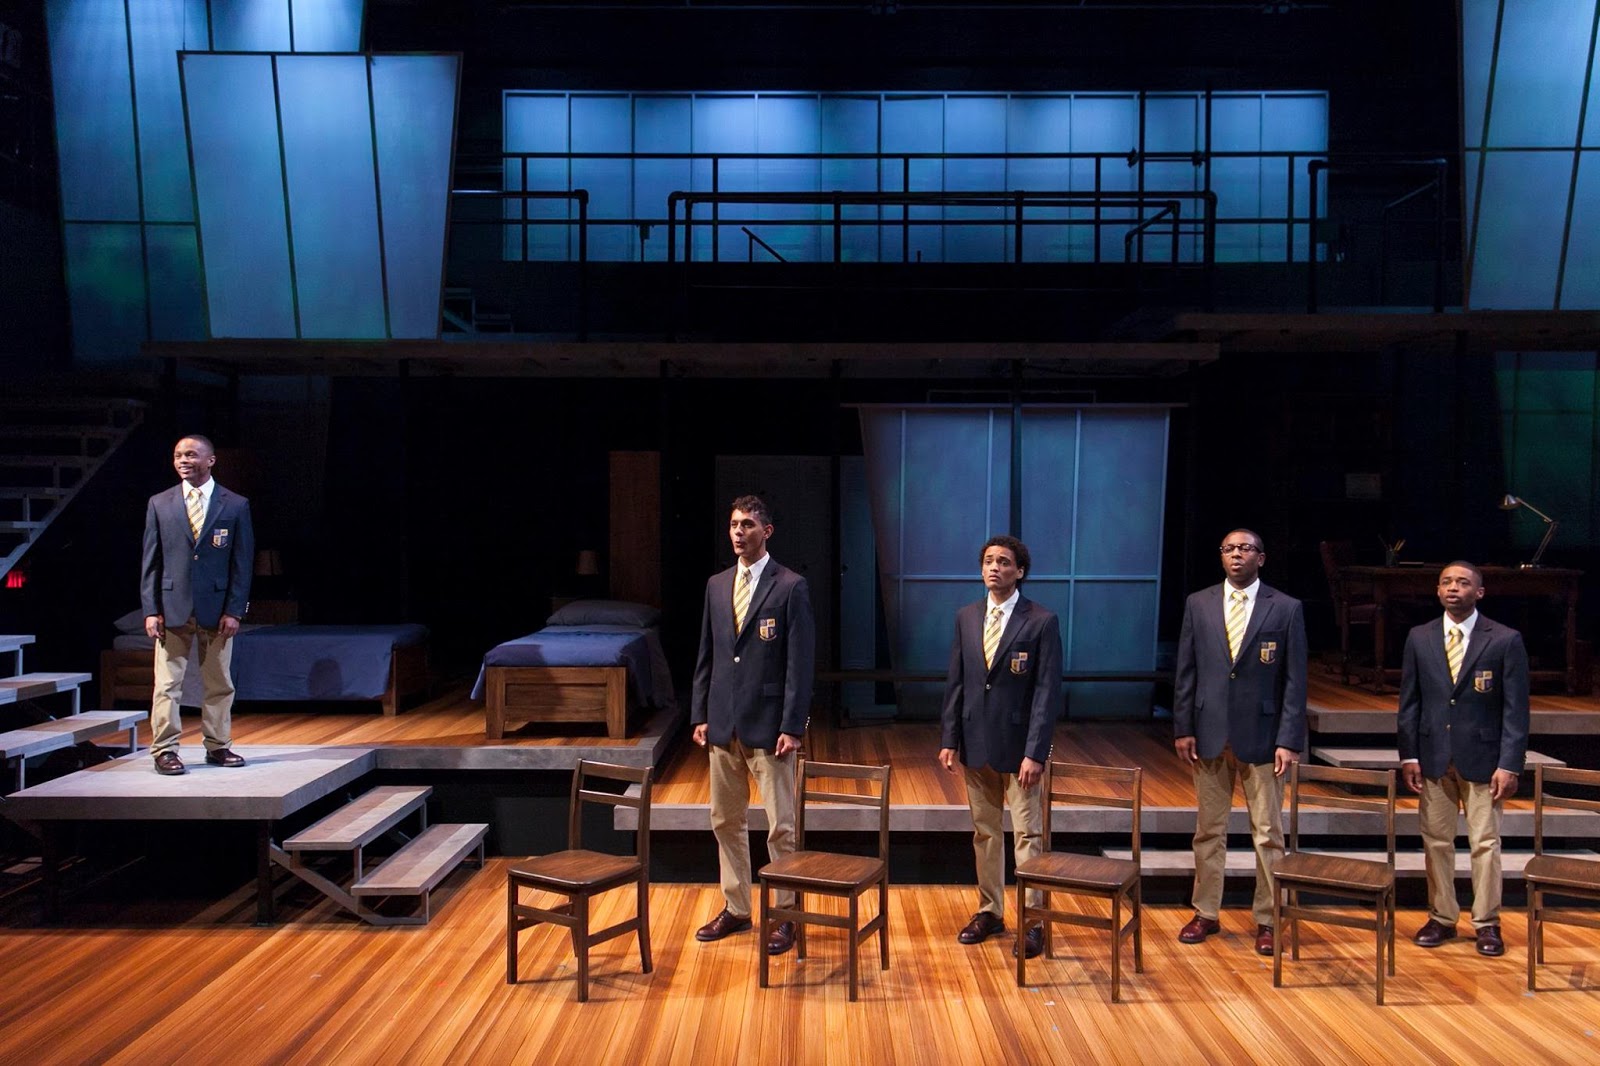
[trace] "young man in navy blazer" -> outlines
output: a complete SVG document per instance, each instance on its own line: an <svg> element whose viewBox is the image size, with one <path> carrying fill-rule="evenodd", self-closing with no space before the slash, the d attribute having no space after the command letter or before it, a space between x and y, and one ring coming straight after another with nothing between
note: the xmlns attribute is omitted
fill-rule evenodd
<svg viewBox="0 0 1600 1066"><path fill-rule="evenodd" d="M1025 544L1012 536L995 536L980 551L980 572L988 593L984 600L963 606L957 615L942 715L940 765L950 773L962 766L974 829L974 850L981 907L957 937L962 944L976 944L1004 930L1003 804L1010 807L1013 821L1015 862L1019 865L1042 852L1047 825L1038 785L1051 752L1054 727L1062 711L1062 649L1057 615L1019 592L1032 559ZM1043 929L1035 924L1016 943L1032 959L1043 950ZM1030 893L1029 905L1042 905L1042 894Z"/></svg>
<svg viewBox="0 0 1600 1066"><path fill-rule="evenodd" d="M1409 788L1420 795L1419 814L1430 900L1430 917L1413 939L1429 949L1455 937L1460 907L1455 888L1455 844L1458 809L1464 809L1471 851L1472 919L1478 954L1497 957L1505 952L1498 921L1502 895L1501 814L1504 800L1515 794L1525 758L1530 720L1528 662L1521 634L1478 613L1477 605L1485 593L1481 572L1473 564L1459 560L1442 569L1437 591L1445 615L1410 630L1405 647L1397 728L1402 777Z"/></svg>
<svg viewBox="0 0 1600 1066"><path fill-rule="evenodd" d="M1175 752L1193 771L1197 797L1196 829L1193 841L1195 863L1194 916L1178 934L1182 943L1197 944L1219 931L1226 858L1226 838L1236 779L1242 783L1257 862L1253 909L1256 925L1255 951L1263 955L1273 954L1272 872L1283 855L1282 808L1283 779L1306 745L1307 647L1301 602L1262 583L1258 575L1266 559L1262 537L1248 529L1234 529L1224 537L1220 550L1226 581L1195 593L1187 598L1177 652L1174 683Z"/></svg>
<svg viewBox="0 0 1600 1066"><path fill-rule="evenodd" d="M237 768L245 761L231 750L231 709L235 692L231 676L233 641L247 608L254 561L254 539L248 500L216 483L211 473L217 459L211 441L200 434L180 438L174 448L173 464L181 482L149 499L143 539L141 597L146 632L155 642L151 748L157 773L171 776L187 772L178 752L181 729L179 702L193 651L197 647L204 689L201 727L208 765Z"/></svg>
<svg viewBox="0 0 1600 1066"><path fill-rule="evenodd" d="M753 495L734 500L727 530L737 563L708 579L692 694L691 719L694 741L708 750L710 765L710 823L718 844L724 910L695 933L699 941L713 941L751 928L751 870L747 815L750 776L755 777L768 820L768 852L773 861L795 851L795 757L807 725L813 686L815 630L806 579L779 564L765 550L774 529L766 503ZM779 923L765 948L771 955L789 951L796 933L792 922ZM793 906L793 893L778 894L777 906Z"/></svg>

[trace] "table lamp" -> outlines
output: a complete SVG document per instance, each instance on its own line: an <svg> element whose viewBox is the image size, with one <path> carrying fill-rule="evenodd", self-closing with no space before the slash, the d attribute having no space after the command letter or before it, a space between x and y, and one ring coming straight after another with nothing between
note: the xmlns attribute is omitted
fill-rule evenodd
<svg viewBox="0 0 1600 1066"><path fill-rule="evenodd" d="M1547 523L1544 535L1531 559L1527 562L1520 564L1520 569L1533 569L1539 567L1541 558L1552 539L1559 525L1557 521L1523 499L1508 493L1501 500L1499 506L1501 510L1510 511L1525 507Z"/></svg>

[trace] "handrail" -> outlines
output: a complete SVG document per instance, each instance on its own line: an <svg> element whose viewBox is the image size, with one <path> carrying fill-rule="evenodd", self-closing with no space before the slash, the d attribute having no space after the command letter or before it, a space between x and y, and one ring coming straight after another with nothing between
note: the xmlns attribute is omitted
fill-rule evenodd
<svg viewBox="0 0 1600 1066"><path fill-rule="evenodd" d="M747 226L741 225L740 229L752 241L752 249L749 255L749 261L753 261L753 245L759 245L779 262L787 262L787 259L778 252L770 245L756 234Z"/></svg>
<svg viewBox="0 0 1600 1066"><path fill-rule="evenodd" d="M1434 313L1442 313L1444 309L1445 189L1448 161L1442 157L1419 159L1393 159L1329 156L1308 162L1309 190L1308 210L1314 220L1319 193L1319 178L1322 173L1382 173L1386 171L1402 172L1425 168L1434 171L1427 185L1385 206L1382 213L1384 244L1380 265L1386 268L1389 209L1405 202L1428 187L1436 190L1434 220L1435 232ZM1307 257L1307 311L1314 314L1319 310L1318 262L1313 231ZM1380 293L1386 295L1386 281L1380 276Z"/></svg>

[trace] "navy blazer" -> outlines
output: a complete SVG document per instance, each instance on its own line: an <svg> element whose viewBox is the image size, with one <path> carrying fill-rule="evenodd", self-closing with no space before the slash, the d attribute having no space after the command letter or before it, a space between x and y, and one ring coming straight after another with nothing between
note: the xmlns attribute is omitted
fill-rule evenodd
<svg viewBox="0 0 1600 1066"><path fill-rule="evenodd" d="M215 484L198 541L191 540L185 498L187 484L182 482L149 498L143 540L140 593L144 616L160 615L168 627L182 626L192 618L201 628L216 629L223 614L243 619L247 609L254 562L254 540L248 499Z"/></svg>
<svg viewBox="0 0 1600 1066"><path fill-rule="evenodd" d="M1052 611L1020 595L997 647L993 663L985 666L982 641L989 604L988 598L962 607L957 615L942 714L941 748L956 749L964 766L974 768L990 767L1000 773L1017 774L1024 756L1044 764L1050 757L1054 727L1064 707L1062 691L1062 648L1058 618Z"/></svg>
<svg viewBox="0 0 1600 1066"><path fill-rule="evenodd" d="M1176 659L1174 686L1174 736L1195 736L1198 757L1216 758L1230 745L1238 761L1257 765L1273 762L1276 747L1303 753L1306 745L1307 647L1302 604L1296 599L1261 583L1236 663L1230 659L1225 622L1224 583L1195 592L1186 601Z"/></svg>
<svg viewBox="0 0 1600 1066"><path fill-rule="evenodd" d="M801 576L769 557L752 594L743 629L735 634L732 604L737 565L711 577L707 583L698 656L694 674L690 720L692 725L707 724L710 744L726 745L736 738L750 748L773 749L780 733L801 737L807 726L813 690L815 630L807 583Z"/></svg>
<svg viewBox="0 0 1600 1066"><path fill-rule="evenodd" d="M1402 760L1417 759L1425 777L1436 779L1445 775L1452 763L1461 777L1472 782L1489 782L1497 768L1520 774L1524 767L1530 722L1528 661L1522 637L1515 629L1493 622L1480 612L1474 625L1457 683L1451 683L1444 645L1444 625L1442 616L1411 630L1405 643L1397 731L1398 751Z"/></svg>

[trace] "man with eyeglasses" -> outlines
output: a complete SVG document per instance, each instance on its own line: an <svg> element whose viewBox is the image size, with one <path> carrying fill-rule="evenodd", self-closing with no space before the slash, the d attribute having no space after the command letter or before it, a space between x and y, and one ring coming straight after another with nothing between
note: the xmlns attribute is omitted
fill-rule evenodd
<svg viewBox="0 0 1600 1066"><path fill-rule="evenodd" d="M1225 871L1227 824L1232 807L1235 779L1242 783L1257 861L1253 911L1256 921L1255 951L1263 956L1273 954L1271 873L1283 855L1282 800L1284 776L1305 748L1307 653L1302 603L1262 583L1258 575L1265 561L1263 538L1249 529L1235 529L1224 536L1220 551L1226 581L1188 596L1177 651L1174 690L1175 751L1194 773L1198 811L1193 845L1195 858L1194 917L1178 934L1181 942L1194 945L1221 931L1219 916Z"/></svg>

